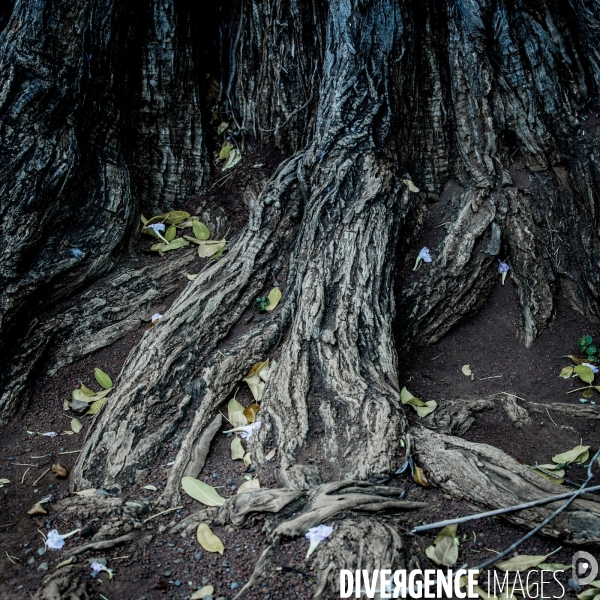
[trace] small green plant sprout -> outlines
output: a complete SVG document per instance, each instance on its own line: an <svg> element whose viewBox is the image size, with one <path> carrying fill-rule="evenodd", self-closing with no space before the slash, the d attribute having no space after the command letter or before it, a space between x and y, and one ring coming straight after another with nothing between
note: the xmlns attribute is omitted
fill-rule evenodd
<svg viewBox="0 0 600 600"><path fill-rule="evenodd" d="M264 297L257 297L255 301L254 306L255 309L260 311L261 313L266 311L268 306L270 305L270 301L268 297L266 296Z"/></svg>
<svg viewBox="0 0 600 600"><path fill-rule="evenodd" d="M591 335L587 334L580 339L578 343L578 347L580 352L586 355L588 362L598 362L598 351L597 347L593 343L593 339Z"/></svg>

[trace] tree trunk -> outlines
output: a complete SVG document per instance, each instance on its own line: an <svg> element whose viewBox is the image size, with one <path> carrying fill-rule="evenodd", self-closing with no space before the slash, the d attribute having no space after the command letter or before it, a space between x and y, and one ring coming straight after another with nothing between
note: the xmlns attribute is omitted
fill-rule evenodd
<svg viewBox="0 0 600 600"><path fill-rule="evenodd" d="M253 136L290 154L251 205L248 226L231 241L224 256L209 264L132 351L73 471L72 488L98 487L126 495L129 479L141 480L172 448L177 452L161 501L177 502L182 475L200 472L207 445L219 424L215 417L251 366L268 356L277 360L260 407L261 429L250 440L250 453L262 471L268 451L276 449L279 489L256 491L247 503L231 500L213 517L241 527L251 513L280 512L279 523L268 532L271 544L339 514L333 543L317 550L322 592L333 569L355 568L364 534L374 541L365 562L385 569L411 564L412 552L401 532L365 513L415 508L397 499L399 489L377 484L414 458L445 492L479 507L497 508L547 495L553 487L497 449L418 427L410 429L400 404L397 351L439 340L450 328L481 308L498 278L498 259L508 260L523 312L523 341L529 346L551 321L559 293L591 320L599 320L600 257L600 130L594 111L600 110L600 3L596 0L525 0L516 7L509 3L376 0L253 0L229 5L229 26L221 25L221 98L242 141ZM109 267L115 250L125 245L137 207L172 208L179 196L199 189L206 175L208 150L200 121L202 53L195 47L186 3L171 1L154 5L153 20L127 34L122 8L104 2L95 7L105 28L66 36L72 70L51 66L56 93L48 94L38 64L29 76L11 48L28 49L34 39L58 40L64 15L48 24L40 1L37 16L20 26L25 6L18 3L3 36L2 134L7 152L2 213L5 248L2 332L23 323L44 306L69 295ZM544 532L577 543L600 541L600 506L580 499ZM433 203L441 210L439 237L431 247L433 262L404 283L394 275L415 260L419 235ZM276 311L255 319L250 329L237 327L257 296L269 291L276 277L284 296ZM69 241L85 255L48 263L64 237L65 213L84 197L87 209L68 222ZM130 46L142 51L120 88L107 74L116 71L121 50ZM530 528L554 509L543 507L507 518ZM48 234L9 238L11 223L26 220L28 230ZM142 73L137 105L123 98L135 79L134 66ZM79 110L54 116L58 97ZM97 70L88 77L84 49L90 46ZM270 557L267 549L250 584L258 580ZM40 344L60 327L52 322L38 338ZM81 116L88 102L93 104L93 121ZM109 289L104 301L123 304ZM13 390L9 410L18 409ZM32 38L36 25L45 37Z"/></svg>

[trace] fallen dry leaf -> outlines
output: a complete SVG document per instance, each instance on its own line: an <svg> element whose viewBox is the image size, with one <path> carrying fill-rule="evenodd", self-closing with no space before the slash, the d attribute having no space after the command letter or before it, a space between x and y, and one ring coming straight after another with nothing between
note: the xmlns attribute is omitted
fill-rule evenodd
<svg viewBox="0 0 600 600"><path fill-rule="evenodd" d="M462 373L466 376L470 376L472 373L470 366L470 365L466 364L468 365L463 365L461 371L462 369Z"/></svg>
<svg viewBox="0 0 600 600"><path fill-rule="evenodd" d="M416 466L414 472L413 480L418 484L427 487L429 486L429 483L421 467Z"/></svg>
<svg viewBox="0 0 600 600"><path fill-rule="evenodd" d="M223 555L224 549L222 541L214 534L208 525L202 523L198 526L197 535L197 540L204 549L209 552L217 552Z"/></svg>
<svg viewBox="0 0 600 600"><path fill-rule="evenodd" d="M254 403L244 409L243 413L246 418L248 423L254 423L256 420L256 416L261 407L258 404Z"/></svg>
<svg viewBox="0 0 600 600"><path fill-rule="evenodd" d="M27 514L32 515L36 515L47 514L41 503L37 502L28 512L27 510Z"/></svg>
<svg viewBox="0 0 600 600"><path fill-rule="evenodd" d="M57 477L61 477L64 478L68 476L68 471L64 466L59 463L54 463L51 468L52 472L53 473L57 475Z"/></svg>

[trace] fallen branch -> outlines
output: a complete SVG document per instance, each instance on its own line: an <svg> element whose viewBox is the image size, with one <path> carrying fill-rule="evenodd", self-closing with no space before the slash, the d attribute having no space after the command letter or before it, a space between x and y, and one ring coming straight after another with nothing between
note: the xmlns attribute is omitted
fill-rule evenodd
<svg viewBox="0 0 600 600"><path fill-rule="evenodd" d="M588 484L592 479L594 475L591 469L600 455L600 448L595 454L588 467L588 475L585 482L569 497L567 501L541 523L506 549L496 557L489 559L474 569L481 571L495 563L516 550L522 543L536 534L545 527L555 518L565 510L578 496L584 492ZM462 568L468 568L468 563L461 567ZM596 488L600 488L600 486L595 486Z"/></svg>
<svg viewBox="0 0 600 600"><path fill-rule="evenodd" d="M412 531L412 533L418 533L434 529L442 528L448 525L458 524L483 518L492 517L508 513L554 502L560 500L570 498L579 494L581 489L558 495L540 499L521 504L485 512L437 522L416 527ZM586 493L592 493L600 490L600 485L586 489Z"/></svg>

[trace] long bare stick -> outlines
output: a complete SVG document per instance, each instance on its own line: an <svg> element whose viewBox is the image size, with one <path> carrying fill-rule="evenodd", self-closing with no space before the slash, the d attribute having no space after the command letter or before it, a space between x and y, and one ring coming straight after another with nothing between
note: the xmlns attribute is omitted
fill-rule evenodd
<svg viewBox="0 0 600 600"><path fill-rule="evenodd" d="M536 534L550 523L555 518L565 510L579 495L585 491L587 486L594 476L592 469L597 460L600 455L600 448L594 456L588 467L588 475L585 481L578 490L570 496L566 502L562 505L541 523L498 555L489 559L476 567L474 568L481 572L483 569L492 565L513 552L525 541ZM467 562L462 568L468 568Z"/></svg>
<svg viewBox="0 0 600 600"><path fill-rule="evenodd" d="M149 517L142 522L145 523L155 518L164 514L166 514L179 509L183 508L183 506L177 506L179 507L174 507L158 513Z"/></svg>
<svg viewBox="0 0 600 600"><path fill-rule="evenodd" d="M458 524L478 519L496 516L541 505L551 503L560 500L566 499L578 494L579 490L574 491L529 502L500 509L490 511L442 521L415 527L411 532L418 533L434 529L442 528L448 525ZM600 485L588 488L584 492L589 493L600 491Z"/></svg>

